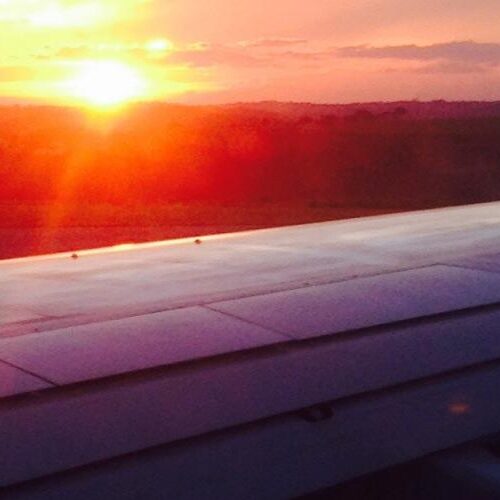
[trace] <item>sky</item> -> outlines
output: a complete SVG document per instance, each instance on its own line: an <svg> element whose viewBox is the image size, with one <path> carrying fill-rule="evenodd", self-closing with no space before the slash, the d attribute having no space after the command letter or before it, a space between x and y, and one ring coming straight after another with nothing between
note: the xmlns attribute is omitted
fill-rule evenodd
<svg viewBox="0 0 500 500"><path fill-rule="evenodd" d="M133 100L162 100L197 104L271 100L310 102L358 102L407 99L488 100L500 99L500 0L127 0L0 0L0 99L7 101L39 101L59 103L83 103L99 106L112 105Z"/></svg>

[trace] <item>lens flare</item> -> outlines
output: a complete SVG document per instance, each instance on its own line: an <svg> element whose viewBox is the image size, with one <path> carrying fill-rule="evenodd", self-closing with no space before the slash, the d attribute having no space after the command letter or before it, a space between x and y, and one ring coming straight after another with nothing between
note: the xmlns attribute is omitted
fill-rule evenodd
<svg viewBox="0 0 500 500"><path fill-rule="evenodd" d="M152 40L146 44L146 48L149 52L156 53L161 53L166 52L172 49L174 47L173 46L172 42L166 39L154 39L156 40Z"/></svg>

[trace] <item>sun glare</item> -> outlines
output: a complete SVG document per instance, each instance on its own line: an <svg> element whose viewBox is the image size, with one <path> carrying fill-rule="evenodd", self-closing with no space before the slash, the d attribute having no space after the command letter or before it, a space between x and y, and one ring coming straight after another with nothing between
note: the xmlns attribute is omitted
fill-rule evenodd
<svg viewBox="0 0 500 500"><path fill-rule="evenodd" d="M173 46L172 42L166 39L155 39L147 43L146 47L148 51L155 53L160 53L165 52L171 50Z"/></svg>
<svg viewBox="0 0 500 500"><path fill-rule="evenodd" d="M68 82L68 89L72 96L76 98L84 101L91 105L101 107L108 107L117 105L132 101L145 95L146 91L146 82L142 76L133 68L123 63L116 61L95 61L84 64L80 71L73 79Z"/></svg>
<svg viewBox="0 0 500 500"><path fill-rule="evenodd" d="M90 25L95 24L101 19L104 14L102 6L96 1L91 3L79 4L71 6L63 6L57 3L47 4L43 10L36 10L28 16L32 25L36 27L49 28L59 28Z"/></svg>

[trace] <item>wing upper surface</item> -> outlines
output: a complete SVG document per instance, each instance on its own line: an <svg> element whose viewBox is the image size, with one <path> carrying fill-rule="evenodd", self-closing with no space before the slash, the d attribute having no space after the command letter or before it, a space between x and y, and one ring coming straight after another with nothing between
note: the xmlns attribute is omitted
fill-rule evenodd
<svg viewBox="0 0 500 500"><path fill-rule="evenodd" d="M290 412L326 401L333 401L500 360L497 326L500 319L500 203L270 230L206 238L200 246L189 240L81 253L77 260L65 255L0 262L0 369L6 373L0 386L3 412L0 434L6 450L16 448L24 458L33 444L46 451L47 459L29 468L0 455L6 485L143 449ZM83 448L74 435L75 427L95 436ZM57 434L61 445L51 452L50 439ZM37 400L22 398L22 394L37 392Z"/></svg>

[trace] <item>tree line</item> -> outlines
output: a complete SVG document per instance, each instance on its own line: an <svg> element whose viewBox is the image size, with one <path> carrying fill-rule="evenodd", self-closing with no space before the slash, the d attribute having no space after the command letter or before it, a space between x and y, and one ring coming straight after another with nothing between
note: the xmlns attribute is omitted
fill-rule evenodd
<svg viewBox="0 0 500 500"><path fill-rule="evenodd" d="M380 114L358 109L350 115L294 113L290 114L248 106L193 107L162 104L143 104L119 113L93 113L71 108L30 106L4 106L0 108L0 202L5 203L77 203L81 202L127 204L165 203L179 201L248 203L265 202L289 202L377 208L421 208L500 200L500 116L414 119L401 106Z"/></svg>

